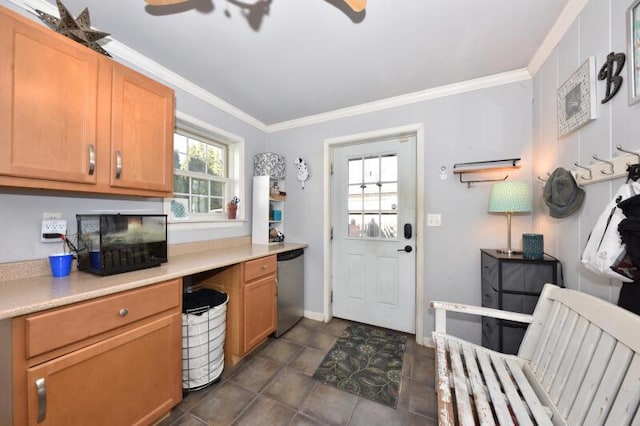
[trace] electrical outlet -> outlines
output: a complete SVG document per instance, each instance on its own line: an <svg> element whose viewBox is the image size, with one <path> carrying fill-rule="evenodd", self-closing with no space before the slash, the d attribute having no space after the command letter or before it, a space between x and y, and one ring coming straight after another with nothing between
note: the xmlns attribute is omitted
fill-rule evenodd
<svg viewBox="0 0 640 426"><path fill-rule="evenodd" d="M67 221L63 219L43 219L41 226L41 242L47 243L62 242L61 238L59 234L66 234L67 228Z"/></svg>
<svg viewBox="0 0 640 426"><path fill-rule="evenodd" d="M47 212L43 212L43 220L50 219L62 219L62 213L57 212L55 213Z"/></svg>

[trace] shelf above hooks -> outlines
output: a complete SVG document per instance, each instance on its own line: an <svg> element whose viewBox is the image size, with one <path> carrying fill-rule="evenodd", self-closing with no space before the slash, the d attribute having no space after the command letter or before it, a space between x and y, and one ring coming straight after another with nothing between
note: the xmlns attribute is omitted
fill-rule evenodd
<svg viewBox="0 0 640 426"><path fill-rule="evenodd" d="M502 179L465 180L463 178L463 174L490 172L506 169L513 169L521 167L517 164L521 159L519 158L509 158L511 159L494 160L473 162L459 163L454 164L453 169L453 173L459 175L459 179L461 183L466 183L469 188L472 183L493 182L506 180L509 175L505 175Z"/></svg>

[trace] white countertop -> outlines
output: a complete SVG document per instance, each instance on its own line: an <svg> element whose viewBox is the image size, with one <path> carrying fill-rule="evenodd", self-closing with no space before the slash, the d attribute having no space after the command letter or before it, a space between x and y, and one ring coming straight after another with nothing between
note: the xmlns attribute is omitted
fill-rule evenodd
<svg viewBox="0 0 640 426"><path fill-rule="evenodd" d="M207 250L170 257L167 262L158 267L103 277L75 270L67 277L55 278L48 276L43 276L0 282L0 320L61 306L161 282L266 256L307 247L306 244L285 243L272 245L244 245L220 249Z"/></svg>

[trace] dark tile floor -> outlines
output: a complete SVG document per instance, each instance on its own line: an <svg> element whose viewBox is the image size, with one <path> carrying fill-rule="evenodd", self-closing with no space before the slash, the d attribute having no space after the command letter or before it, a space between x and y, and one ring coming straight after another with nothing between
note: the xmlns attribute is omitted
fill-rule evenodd
<svg viewBox="0 0 640 426"><path fill-rule="evenodd" d="M406 353L403 364L403 374L397 410L324 384L312 378L313 372L350 322L338 319L325 323L304 319L279 339L271 339L236 366L224 369L219 382L199 391L186 393L182 403L173 409L170 416L161 422L161 426L190 425L368 425L436 425L437 404L434 387L434 354L433 349L416 345L414 336L408 336Z"/></svg>

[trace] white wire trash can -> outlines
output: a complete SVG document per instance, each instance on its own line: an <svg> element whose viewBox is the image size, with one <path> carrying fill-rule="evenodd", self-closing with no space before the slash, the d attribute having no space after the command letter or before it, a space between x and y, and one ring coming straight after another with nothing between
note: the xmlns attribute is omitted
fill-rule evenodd
<svg viewBox="0 0 640 426"><path fill-rule="evenodd" d="M226 324L226 311L228 299L228 294L211 289L203 288L183 295L182 334L183 345L182 356L182 371L183 391L194 391L204 388L219 378L224 368L224 347Z"/></svg>

